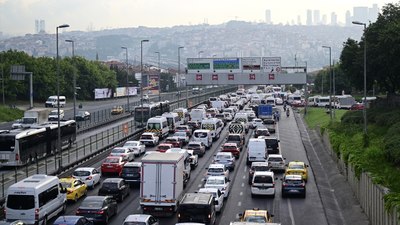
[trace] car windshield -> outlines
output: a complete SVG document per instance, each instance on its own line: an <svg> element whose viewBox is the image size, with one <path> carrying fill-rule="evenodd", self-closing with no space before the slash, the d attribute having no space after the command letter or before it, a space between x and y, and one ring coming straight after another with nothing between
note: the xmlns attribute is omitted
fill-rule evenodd
<svg viewBox="0 0 400 225"><path fill-rule="evenodd" d="M267 223L266 218L263 216L249 216L245 218L245 222L263 223Z"/></svg>
<svg viewBox="0 0 400 225"><path fill-rule="evenodd" d="M210 168L209 167L208 172L215 173L223 173L224 172L223 168Z"/></svg>
<svg viewBox="0 0 400 225"><path fill-rule="evenodd" d="M104 161L104 163L119 163L119 159L117 158L106 158Z"/></svg>
<svg viewBox="0 0 400 225"><path fill-rule="evenodd" d="M73 174L73 176L89 176L90 174L90 172L88 171L74 171Z"/></svg>
<svg viewBox="0 0 400 225"><path fill-rule="evenodd" d="M267 145L277 145L278 143L278 141L274 139L265 139Z"/></svg>
<svg viewBox="0 0 400 225"><path fill-rule="evenodd" d="M101 208L103 205L103 200L101 199L89 199L87 198L82 202L80 207L85 208Z"/></svg>
<svg viewBox="0 0 400 225"><path fill-rule="evenodd" d="M72 184L73 183L67 182L62 182L60 183L63 188L71 188Z"/></svg>
<svg viewBox="0 0 400 225"><path fill-rule="evenodd" d="M206 184L211 185L223 185L225 183L223 179L208 179L206 183Z"/></svg>
<svg viewBox="0 0 400 225"><path fill-rule="evenodd" d="M240 141L241 140L240 136L234 135L229 135L227 140L230 141Z"/></svg>
<svg viewBox="0 0 400 225"><path fill-rule="evenodd" d="M113 153L125 153L125 149L114 149L110 152Z"/></svg>
<svg viewBox="0 0 400 225"><path fill-rule="evenodd" d="M174 136L185 137L186 135L186 133L180 132L176 132L174 135Z"/></svg>
<svg viewBox="0 0 400 225"><path fill-rule="evenodd" d="M267 166L255 166L251 168L253 171L269 171L269 167Z"/></svg>
<svg viewBox="0 0 400 225"><path fill-rule="evenodd" d="M304 166L297 164L293 165L291 165L290 164L289 169L304 169Z"/></svg>
<svg viewBox="0 0 400 225"><path fill-rule="evenodd" d="M216 155L216 157L215 158L219 160L228 160L232 158L228 155Z"/></svg>

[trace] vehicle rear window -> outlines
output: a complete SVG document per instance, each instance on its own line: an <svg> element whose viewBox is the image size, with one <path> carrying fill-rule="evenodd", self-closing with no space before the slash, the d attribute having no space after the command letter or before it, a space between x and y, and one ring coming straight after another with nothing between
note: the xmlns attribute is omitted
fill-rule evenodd
<svg viewBox="0 0 400 225"><path fill-rule="evenodd" d="M81 203L80 207L85 208L101 208L103 205L103 201L99 199L86 199Z"/></svg>
<svg viewBox="0 0 400 225"><path fill-rule="evenodd" d="M88 171L74 171L73 174L75 176L89 176L90 174L90 172Z"/></svg>
<svg viewBox="0 0 400 225"><path fill-rule="evenodd" d="M224 173L223 168L210 168L209 167L208 172L217 173L223 173L223 171Z"/></svg>
<svg viewBox="0 0 400 225"><path fill-rule="evenodd" d="M119 163L119 159L117 158L106 158L104 161L104 163Z"/></svg>
<svg viewBox="0 0 400 225"><path fill-rule="evenodd" d="M166 150L170 149L170 146L167 146L163 145L165 146L162 145L157 147L159 148L158 149L162 150Z"/></svg>
<svg viewBox="0 0 400 225"><path fill-rule="evenodd" d="M273 162L281 162L284 160L282 158L276 157L272 157L268 158L268 161Z"/></svg>
<svg viewBox="0 0 400 225"><path fill-rule="evenodd" d="M144 222L124 222L124 224L122 225L146 225L146 223Z"/></svg>
<svg viewBox="0 0 400 225"><path fill-rule="evenodd" d="M103 183L103 184L102 188L106 189L110 189L113 190L118 189L118 184L113 182L107 182Z"/></svg>
<svg viewBox="0 0 400 225"><path fill-rule="evenodd" d="M114 149L110 152L115 153L125 153L125 149Z"/></svg>
<svg viewBox="0 0 400 225"><path fill-rule="evenodd" d="M140 173L140 167L124 167L122 172L125 173Z"/></svg>
<svg viewBox="0 0 400 225"><path fill-rule="evenodd" d="M226 140L231 141L240 141L241 140L240 136L233 135L231 136L232 135L228 136L228 139Z"/></svg>
<svg viewBox="0 0 400 225"><path fill-rule="evenodd" d="M251 170L256 171L269 171L269 167L267 166L256 166L251 168L253 169Z"/></svg>
<svg viewBox="0 0 400 225"><path fill-rule="evenodd" d="M255 176L254 179L254 183L273 183L272 177L270 176Z"/></svg>
<svg viewBox="0 0 400 225"><path fill-rule="evenodd" d="M141 139L152 139L152 136L150 135L143 135L142 134Z"/></svg>
<svg viewBox="0 0 400 225"><path fill-rule="evenodd" d="M63 188L70 188L72 184L69 182L62 182L60 183Z"/></svg>
<svg viewBox="0 0 400 225"><path fill-rule="evenodd" d="M302 184L302 181L300 180L285 180L286 183L291 184L298 184L298 185Z"/></svg>
<svg viewBox="0 0 400 225"><path fill-rule="evenodd" d="M195 149L200 148L200 145L198 144L189 144L188 147L189 148Z"/></svg>
<svg viewBox="0 0 400 225"><path fill-rule="evenodd" d="M267 145L277 145L278 143L278 141L274 139L265 139Z"/></svg>
<svg viewBox="0 0 400 225"><path fill-rule="evenodd" d="M33 195L8 195L7 198L7 208L13 209L16 210L26 210L35 208L35 204L34 197Z"/></svg>
<svg viewBox="0 0 400 225"><path fill-rule="evenodd" d="M193 135L197 138L203 138L207 137L207 133L205 132L197 132Z"/></svg>

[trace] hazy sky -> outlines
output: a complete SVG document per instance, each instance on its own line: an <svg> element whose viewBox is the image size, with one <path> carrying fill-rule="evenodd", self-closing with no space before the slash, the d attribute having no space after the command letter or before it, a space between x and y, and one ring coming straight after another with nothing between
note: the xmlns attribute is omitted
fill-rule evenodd
<svg viewBox="0 0 400 225"><path fill-rule="evenodd" d="M258 0L0 0L0 31L9 34L17 34L34 33L35 25L35 19L45 19L46 32L55 34L55 26L66 23L70 25L69 31L76 30L86 31L90 26L94 30L109 28L135 27L139 26L158 27L168 27L180 25L200 24L207 20L209 24L220 24L233 19L257 22L265 20L265 10L270 8L272 15L272 21L276 24L297 21L297 15L301 16L302 24L306 22L306 9L320 9L321 15L326 14L330 22L330 15L333 10L337 13L339 22L344 22L344 15L347 9L351 12L354 6L364 6L371 7L374 2L380 8L387 3L393 3L399 1L374 0Z"/></svg>

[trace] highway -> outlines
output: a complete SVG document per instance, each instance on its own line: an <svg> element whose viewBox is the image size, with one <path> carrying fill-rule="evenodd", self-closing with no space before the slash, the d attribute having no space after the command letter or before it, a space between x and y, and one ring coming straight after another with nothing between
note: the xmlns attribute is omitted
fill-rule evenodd
<svg viewBox="0 0 400 225"><path fill-rule="evenodd" d="M222 212L218 215L216 224L227 225L232 221L238 220L237 215L247 209L257 208L269 210L274 215L273 220L286 225L305 225L314 224L323 225L328 224L322 204L320 195L315 182L313 174L313 168L309 166L309 179L307 185L307 196L305 199L299 198L287 198L283 199L280 195L280 187L282 174L277 174L276 189L277 192L275 198L265 198L259 197L251 198L250 187L247 182L248 168L246 165L246 154L244 149L240 157L236 163L236 167L231 176L231 190L229 196L226 200ZM277 135L281 141L281 150L284 157L286 157L286 162L294 160L304 161L308 164L306 153L302 141L309 141L301 139L299 130L292 112L292 116L282 118L278 124ZM199 164L197 168L192 171L191 178L185 190L187 192L194 192L200 188L204 182L203 177L205 172L205 168L211 163L213 155L216 153L223 142L227 132L227 125L222 134L220 139L216 141L211 149L207 151L206 155L199 159ZM121 224L127 215L137 213L141 213L139 202L139 187L131 189L130 196L121 203L119 203L118 215L110 220L110 224L114 225ZM160 224L174 225L177 221L176 215L169 218L160 218ZM70 203L65 214L70 215L74 214L82 199L76 203ZM99 185L93 190L88 191L88 195L97 195ZM100 168L101 160L92 166ZM252 130L246 136L247 141L252 134ZM146 148L147 151L155 150L155 148ZM141 160L138 157L135 161Z"/></svg>

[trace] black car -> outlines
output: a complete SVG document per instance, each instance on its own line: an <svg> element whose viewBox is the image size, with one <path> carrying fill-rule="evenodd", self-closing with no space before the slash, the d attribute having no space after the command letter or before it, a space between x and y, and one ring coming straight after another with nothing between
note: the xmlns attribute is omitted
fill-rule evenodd
<svg viewBox="0 0 400 225"><path fill-rule="evenodd" d="M127 183L131 186L138 185L140 184L141 174L141 162L127 162L123 167L120 177L124 179L126 183Z"/></svg>
<svg viewBox="0 0 400 225"><path fill-rule="evenodd" d="M195 129L200 129L200 123L196 121L188 121L187 124L192 130L193 131L197 130Z"/></svg>
<svg viewBox="0 0 400 225"><path fill-rule="evenodd" d="M285 175L283 179L282 177L282 197L286 197L289 195L298 195L305 199L306 195L306 187L305 180L301 178L303 177L300 175Z"/></svg>
<svg viewBox="0 0 400 225"><path fill-rule="evenodd" d="M78 111L76 115L75 116L75 120L78 121L82 121L89 120L91 119L91 115L90 112L86 111Z"/></svg>
<svg viewBox="0 0 400 225"><path fill-rule="evenodd" d="M264 127L257 127L254 132L254 138L258 138L260 136L270 136L270 132L269 132L268 128Z"/></svg>
<svg viewBox="0 0 400 225"><path fill-rule="evenodd" d="M123 201L124 198L130 194L129 189L129 185L127 185L123 178L108 178L103 181L102 186L99 190L98 195L101 196L110 196L119 201Z"/></svg>
<svg viewBox="0 0 400 225"><path fill-rule="evenodd" d="M98 222L106 224L108 224L109 219L113 216L117 214L118 208L116 200L114 199L110 196L88 196L83 200L81 204L76 211L76 215L85 217L89 220L94 222Z"/></svg>

